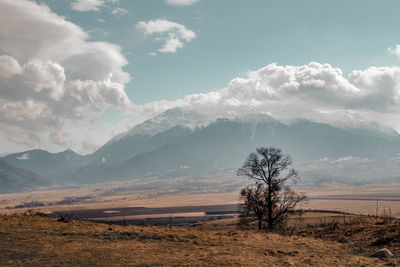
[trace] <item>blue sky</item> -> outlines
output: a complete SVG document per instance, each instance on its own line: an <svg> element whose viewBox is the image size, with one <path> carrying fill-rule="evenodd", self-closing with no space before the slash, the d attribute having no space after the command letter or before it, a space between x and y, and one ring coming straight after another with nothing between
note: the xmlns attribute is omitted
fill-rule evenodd
<svg viewBox="0 0 400 267"><path fill-rule="evenodd" d="M54 11L80 26L91 34L93 40L112 42L120 45L129 63L124 69L131 74L132 80L125 88L130 99L137 104L141 104L162 99L174 100L189 94L210 91L225 87L233 77L244 75L248 70L255 70L274 62L283 65L302 65L313 61L330 64L341 68L345 73L357 69L364 69L370 66L389 66L398 64L397 58L388 53L386 49L400 43L400 19L398 12L400 5L399 1L331 1L309 0L305 1L227 0L204 0L188 6L172 6L160 0L143 1L120 0L118 4L110 4L98 11L82 12L71 10L69 1L44 1ZM140 21L156 20L160 18L179 23L198 34L196 38L175 53L159 54L153 57L147 54L159 49L160 45L144 35L134 27ZM115 17L109 12L116 6L126 9L130 13ZM96 20L103 19L104 23Z"/></svg>
<svg viewBox="0 0 400 267"><path fill-rule="evenodd" d="M0 154L35 148L41 148L56 151L71 148L81 153L90 153L117 134L127 130L138 122L173 107L188 108L214 116L260 112L283 119L300 117L330 123L342 121L349 124L374 121L400 131L400 33L399 1L339 0L332 1L310 0L302 1L181 0L1 0L0 5L0 108L0 140L2 147Z"/></svg>

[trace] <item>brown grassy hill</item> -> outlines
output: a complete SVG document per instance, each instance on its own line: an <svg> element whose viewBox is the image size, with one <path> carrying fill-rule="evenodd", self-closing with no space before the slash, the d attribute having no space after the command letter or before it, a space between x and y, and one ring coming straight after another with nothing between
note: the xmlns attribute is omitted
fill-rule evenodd
<svg viewBox="0 0 400 267"><path fill-rule="evenodd" d="M59 222L55 219L33 215L0 215L0 266L18 266L22 265L37 266L60 266L64 265L75 266L156 266L164 265L171 266L346 266L375 266L394 265L394 261L387 261L356 255L353 249L344 243L304 236L271 234L247 230L204 230L179 227L158 227L118 226L77 221L66 223Z"/></svg>

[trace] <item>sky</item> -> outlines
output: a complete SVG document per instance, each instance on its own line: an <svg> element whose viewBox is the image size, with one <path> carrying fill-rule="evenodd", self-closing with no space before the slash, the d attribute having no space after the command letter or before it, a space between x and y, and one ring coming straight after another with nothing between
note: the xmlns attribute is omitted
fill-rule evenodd
<svg viewBox="0 0 400 267"><path fill-rule="evenodd" d="M283 119L302 117L318 121L357 123L361 121L374 121L400 131L400 66L399 1L338 0L334 1L308 0L304 1L228 0L38 0L0 0L0 155L29 149L40 148L55 152L70 148L82 154L91 153L118 133L125 131L141 121L173 107L189 108L215 116L261 112Z"/></svg>

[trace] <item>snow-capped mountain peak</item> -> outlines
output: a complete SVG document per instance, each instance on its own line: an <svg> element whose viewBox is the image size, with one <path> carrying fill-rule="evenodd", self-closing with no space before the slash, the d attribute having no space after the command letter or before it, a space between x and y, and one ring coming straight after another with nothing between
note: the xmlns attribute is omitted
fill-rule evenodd
<svg viewBox="0 0 400 267"><path fill-rule="evenodd" d="M197 112L190 110L186 110L182 108L176 107L177 108L170 109L158 115L139 124L128 131L120 134L114 137L111 141L113 142L121 139L125 137L136 135L144 135L153 136L165 131L176 126L181 126L192 130L203 127L209 124L215 120L211 118Z"/></svg>

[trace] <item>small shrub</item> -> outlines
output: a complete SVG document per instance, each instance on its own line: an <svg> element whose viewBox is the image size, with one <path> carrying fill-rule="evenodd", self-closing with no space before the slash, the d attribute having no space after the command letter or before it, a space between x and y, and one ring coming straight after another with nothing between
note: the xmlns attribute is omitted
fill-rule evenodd
<svg viewBox="0 0 400 267"><path fill-rule="evenodd" d="M57 220L59 222L68 223L72 221L73 215L72 213L68 214L66 213L64 214L59 214Z"/></svg>

